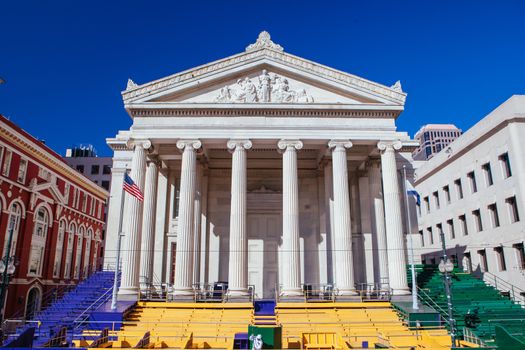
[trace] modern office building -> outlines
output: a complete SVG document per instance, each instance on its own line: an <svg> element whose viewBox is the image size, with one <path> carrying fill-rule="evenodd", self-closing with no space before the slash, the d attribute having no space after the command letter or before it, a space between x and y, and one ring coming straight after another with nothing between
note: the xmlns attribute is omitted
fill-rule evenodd
<svg viewBox="0 0 525 350"><path fill-rule="evenodd" d="M419 245L423 261L430 263L438 263L441 255L441 246L440 233L444 233L447 251L464 269L483 275L486 281L501 280L525 290L525 254L524 250L525 232L525 148L523 142L525 138L525 95L517 95L512 97L489 114L449 145L446 152L439 153L416 169L416 188L421 196L421 204L419 210ZM499 287L506 288L500 281Z"/></svg>
<svg viewBox="0 0 525 350"><path fill-rule="evenodd" d="M66 155L64 159L69 165L101 187L108 191L110 190L111 180L112 157L98 157L95 149L90 145L86 146L80 146L69 149L66 150Z"/></svg>
<svg viewBox="0 0 525 350"><path fill-rule="evenodd" d="M428 124L420 128L413 138L419 142L419 147L414 151L413 158L415 160L427 160L433 157L437 153L443 150L452 142L461 135L462 131L453 124Z"/></svg>

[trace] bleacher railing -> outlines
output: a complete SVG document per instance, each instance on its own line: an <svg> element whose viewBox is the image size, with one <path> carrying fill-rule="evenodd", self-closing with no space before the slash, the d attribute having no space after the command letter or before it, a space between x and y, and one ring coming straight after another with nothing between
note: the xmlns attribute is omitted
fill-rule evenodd
<svg viewBox="0 0 525 350"><path fill-rule="evenodd" d="M525 306L525 292L524 290L493 274L487 271L482 273L481 279L486 283L499 290L501 294L506 295L511 299L523 306Z"/></svg>
<svg viewBox="0 0 525 350"><path fill-rule="evenodd" d="M468 342L478 345L480 347L487 347L487 344L476 335L470 328L464 327L463 330L463 339Z"/></svg>
<svg viewBox="0 0 525 350"><path fill-rule="evenodd" d="M304 298L304 302L335 302L347 299L347 296L342 296L339 291L339 290L335 284L324 284L306 283L301 285L302 287L302 295L297 298ZM356 285L356 293L352 297L358 298L362 301L390 301L391 291L388 287L383 286L380 284L370 284L363 283ZM277 303L283 296L282 285L276 285L275 292Z"/></svg>

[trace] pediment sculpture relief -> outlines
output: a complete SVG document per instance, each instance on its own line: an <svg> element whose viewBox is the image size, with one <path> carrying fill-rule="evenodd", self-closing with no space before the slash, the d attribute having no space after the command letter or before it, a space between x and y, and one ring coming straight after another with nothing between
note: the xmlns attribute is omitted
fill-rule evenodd
<svg viewBox="0 0 525 350"><path fill-rule="evenodd" d="M257 83L250 78L239 79L236 84L223 87L220 91L219 95L215 98L215 102L224 103L255 103L259 102L264 103L314 103L313 97L307 93L305 89L294 90L290 89L288 80L276 74L270 74L264 69L261 75L257 77Z"/></svg>

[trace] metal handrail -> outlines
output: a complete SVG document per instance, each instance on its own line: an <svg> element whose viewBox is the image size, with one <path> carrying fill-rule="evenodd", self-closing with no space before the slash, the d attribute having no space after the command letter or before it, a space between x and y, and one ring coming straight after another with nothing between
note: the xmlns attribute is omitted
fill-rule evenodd
<svg viewBox="0 0 525 350"><path fill-rule="evenodd" d="M515 301L525 306L525 296L521 293L525 293L525 290L521 289L522 288L516 286L492 273L487 271L486 270L480 278L486 283L501 291L504 289L508 290L509 293L511 293L511 298Z"/></svg>
<svg viewBox="0 0 525 350"><path fill-rule="evenodd" d="M86 308L73 322L75 325L75 323L79 323L79 320L83 317L82 322L89 317L89 315L85 315L96 306L98 306L105 302L109 300L109 295L111 295L112 289L113 288L108 288L104 293ZM101 303L101 299L105 299L102 301Z"/></svg>
<svg viewBox="0 0 525 350"><path fill-rule="evenodd" d="M440 306L427 294L423 288L417 287L420 298L427 306L434 308L438 311L442 320L449 324L449 322L448 318L442 316L448 314L448 312L446 311ZM423 296L424 298L421 297Z"/></svg>

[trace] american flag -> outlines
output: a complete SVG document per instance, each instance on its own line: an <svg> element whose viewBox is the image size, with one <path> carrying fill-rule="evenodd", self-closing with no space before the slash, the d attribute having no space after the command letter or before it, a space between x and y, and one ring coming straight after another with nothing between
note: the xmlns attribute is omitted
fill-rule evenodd
<svg viewBox="0 0 525 350"><path fill-rule="evenodd" d="M139 201L143 201L144 197L138 186L134 183L132 179L125 172L124 176L123 189L131 195L138 199Z"/></svg>

